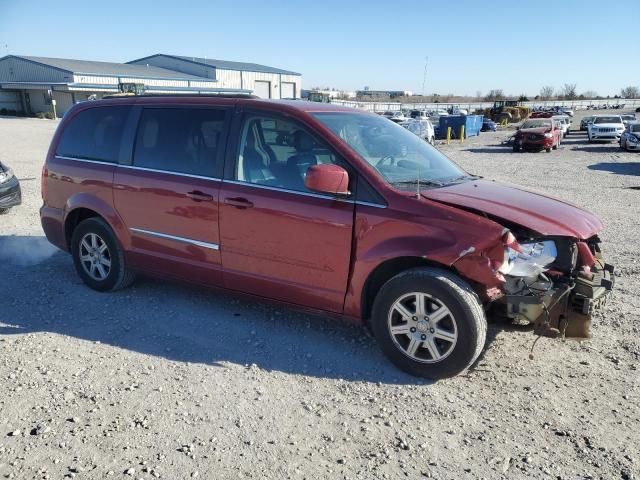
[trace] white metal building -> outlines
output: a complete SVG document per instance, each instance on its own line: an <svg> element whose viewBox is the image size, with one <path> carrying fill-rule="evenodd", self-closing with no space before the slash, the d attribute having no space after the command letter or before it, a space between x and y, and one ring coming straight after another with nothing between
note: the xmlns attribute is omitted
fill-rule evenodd
<svg viewBox="0 0 640 480"><path fill-rule="evenodd" d="M130 64L155 66L209 79L217 82L219 88L242 89L252 90L254 94L262 98L301 98L301 74L287 70L251 63L239 62L162 54L156 54L151 56L127 62Z"/></svg>
<svg viewBox="0 0 640 480"><path fill-rule="evenodd" d="M55 100L57 114L61 116L76 102L83 101L94 95L98 98L104 95L125 91L144 91L150 93L253 93L264 98L300 98L301 75L296 73L255 64L202 59L187 60L183 58L164 55L156 55L127 63L118 63L26 56L8 55L0 59L0 110L22 112L26 115L52 111L52 100Z"/></svg>

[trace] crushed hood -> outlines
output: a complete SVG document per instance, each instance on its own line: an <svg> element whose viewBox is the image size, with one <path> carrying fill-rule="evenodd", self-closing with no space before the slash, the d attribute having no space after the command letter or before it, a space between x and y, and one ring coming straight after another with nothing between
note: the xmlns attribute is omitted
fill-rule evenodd
<svg viewBox="0 0 640 480"><path fill-rule="evenodd" d="M518 186L481 179L420 192L427 198L454 206L476 210L517 224L543 235L564 236L586 239L600 231L603 226L600 220L592 213L566 201L528 190Z"/></svg>

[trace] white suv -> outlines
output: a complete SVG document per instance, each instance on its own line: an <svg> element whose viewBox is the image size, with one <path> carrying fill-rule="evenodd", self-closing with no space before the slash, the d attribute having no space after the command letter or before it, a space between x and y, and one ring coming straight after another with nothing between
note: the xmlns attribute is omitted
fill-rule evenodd
<svg viewBox="0 0 640 480"><path fill-rule="evenodd" d="M625 129L625 126L620 115L596 115L588 126L588 141L590 142L602 140L610 141L615 140L619 140Z"/></svg>

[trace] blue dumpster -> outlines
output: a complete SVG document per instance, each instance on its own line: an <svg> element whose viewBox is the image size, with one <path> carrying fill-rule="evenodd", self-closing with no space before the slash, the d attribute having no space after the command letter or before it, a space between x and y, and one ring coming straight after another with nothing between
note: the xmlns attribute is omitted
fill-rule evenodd
<svg viewBox="0 0 640 480"><path fill-rule="evenodd" d="M461 126L464 126L464 134L465 138L479 135L482 127L483 119L483 115L449 115L447 116L440 116L439 121L438 138L446 138L447 128L451 126L451 138L459 139Z"/></svg>

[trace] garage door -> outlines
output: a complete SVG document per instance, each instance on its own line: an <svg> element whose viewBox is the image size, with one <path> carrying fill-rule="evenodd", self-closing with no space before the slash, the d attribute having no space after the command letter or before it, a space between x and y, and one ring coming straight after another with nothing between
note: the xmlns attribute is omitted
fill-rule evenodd
<svg viewBox="0 0 640 480"><path fill-rule="evenodd" d="M271 82L267 81L255 81L254 86L254 94L262 98L271 98Z"/></svg>
<svg viewBox="0 0 640 480"><path fill-rule="evenodd" d="M296 96L295 87L295 83L289 82L282 82L281 98L295 98Z"/></svg>

